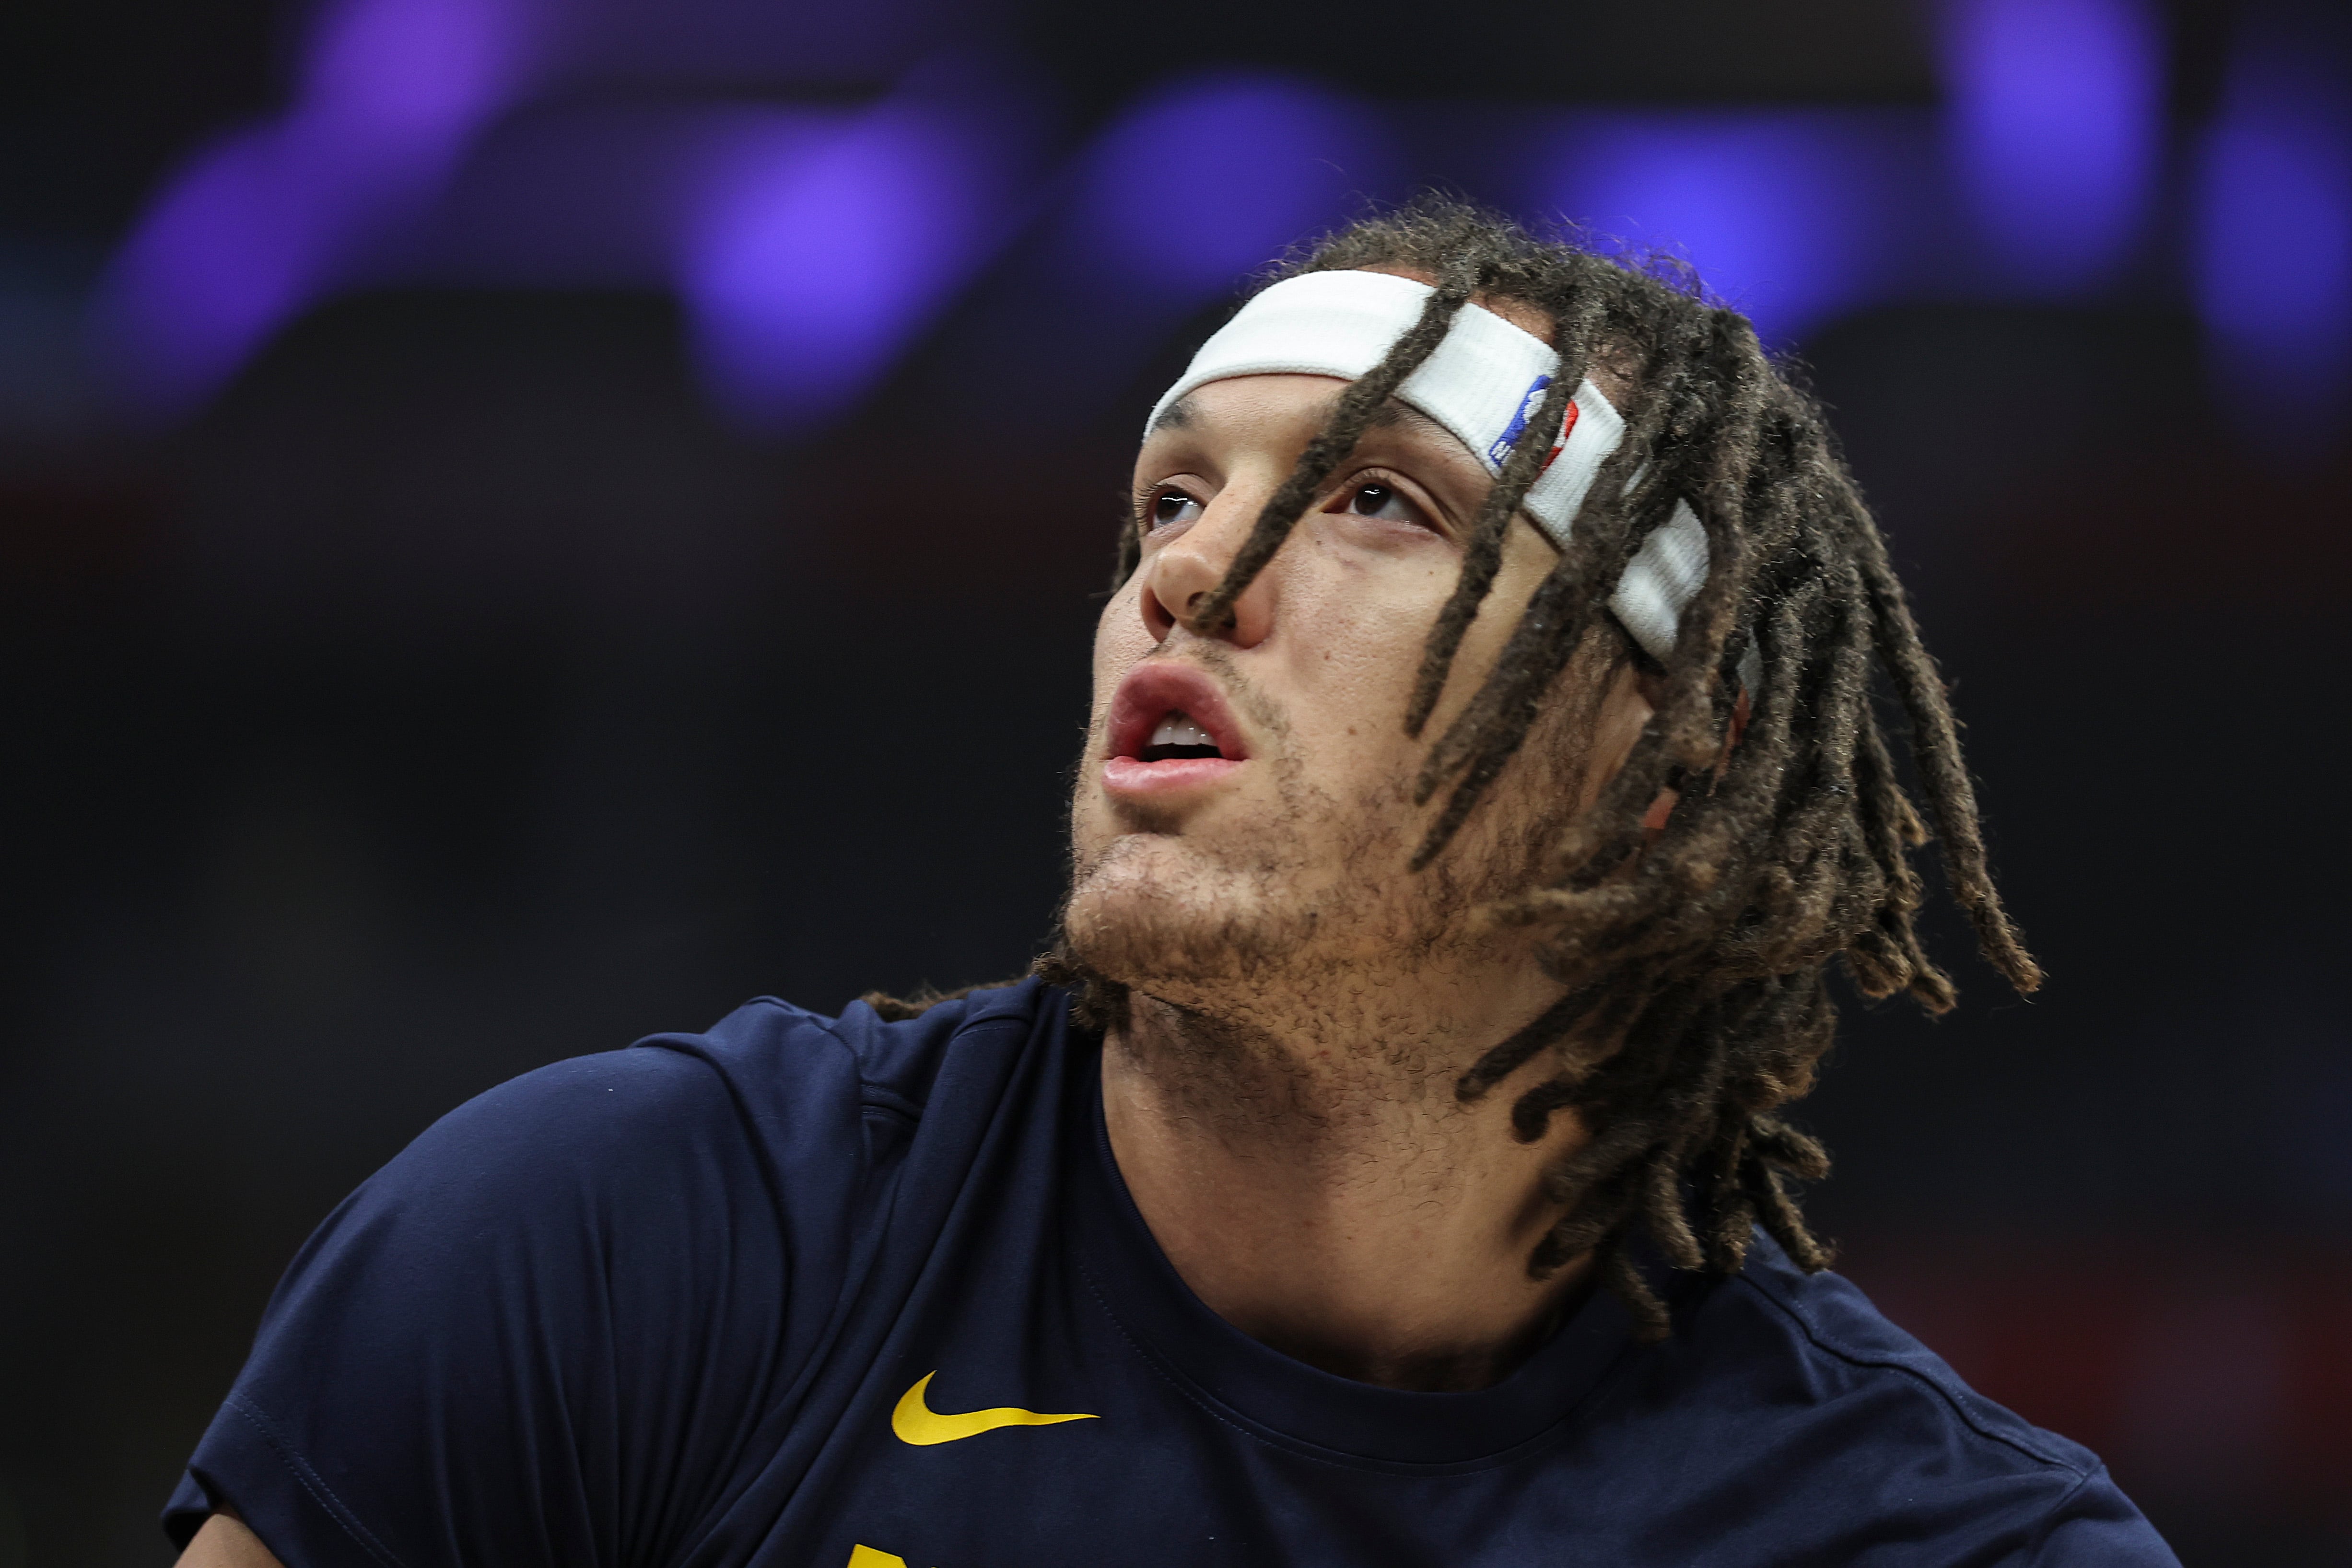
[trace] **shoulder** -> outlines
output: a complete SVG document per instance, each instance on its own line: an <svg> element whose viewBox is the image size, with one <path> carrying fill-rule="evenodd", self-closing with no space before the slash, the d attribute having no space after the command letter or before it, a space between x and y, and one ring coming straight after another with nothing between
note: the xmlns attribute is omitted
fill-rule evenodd
<svg viewBox="0 0 2352 1568"><path fill-rule="evenodd" d="M600 1186L624 1184L651 1163L729 1146L756 1147L768 1163L788 1166L827 1161L844 1138L854 1139L861 1114L877 1109L919 1117L943 1075L1019 1048L1065 1005L1062 994L1032 981L943 1003L915 1018L889 1023L858 1002L835 1018L767 996L745 1004L704 1032L652 1035L624 1049L562 1060L495 1087L443 1117L394 1162L394 1169L430 1182L513 1183L575 1173Z"/></svg>
<svg viewBox="0 0 2352 1568"><path fill-rule="evenodd" d="M863 1001L852 1004L838 1018L820 1021L854 1062L868 1101L894 1104L919 1114L929 1108L943 1079L1006 1066L1040 1035L1056 1033L1067 1018L1068 994L1030 977L1003 986L982 987L931 1005L914 1017L887 1022Z"/></svg>
<svg viewBox="0 0 2352 1568"><path fill-rule="evenodd" d="M898 1161L943 1078L1004 1078L1045 1016L1055 1016L1060 996L1032 983L944 1005L912 1021L886 1023L861 1003L831 1018L766 997L743 1005L705 1032L652 1036L627 1048L559 1061L491 1089L442 1117L348 1199L310 1240L292 1279L314 1273L301 1265L382 1257L444 1259L495 1255L503 1268L528 1257L565 1258L601 1273L688 1256L725 1258L745 1246L773 1251L805 1281L839 1273L864 1204L877 1199L877 1166ZM946 1100L954 1121L974 1097L960 1093Z"/></svg>
<svg viewBox="0 0 2352 1568"><path fill-rule="evenodd" d="M1746 1268L1690 1298L1677 1314L1677 1334L1636 1380L1646 1393L1697 1417L1682 1424L1708 1453L1702 1466L1726 1483L1776 1497L1784 1529L1814 1531L1805 1516L1841 1521L1849 1536L1834 1549L1859 1551L1873 1541L1937 1544L1911 1560L2107 1564L2156 1568L2177 1561L2087 1448L2033 1425L1975 1392L1939 1357L1886 1318L1853 1283L1833 1273L1805 1274L1759 1234Z"/></svg>
<svg viewBox="0 0 2352 1568"><path fill-rule="evenodd" d="M2078 1479L2100 1469L2096 1457L2077 1443L2033 1426L1971 1389L1940 1357L1886 1317L1854 1283L1835 1272L1805 1273L1791 1263L1776 1245L1759 1235L1748 1266L1725 1284L1706 1308L1727 1320L1744 1319L1742 1339L1758 1349L1770 1347L1764 1363L1779 1362L1788 1374L1801 1375L1825 1394L1915 1410L1924 1430L1947 1435L1987 1465L2049 1471L2054 1479Z"/></svg>
<svg viewBox="0 0 2352 1568"><path fill-rule="evenodd" d="M908 1131L927 1121L939 1135L985 1111L1023 1079L1022 1067L1038 1056L1033 1046L1059 1039L1067 1018L1067 994L1032 979L940 1002L911 1019L886 1020L863 1002L853 1003L837 1017L823 1016L768 996L745 1005L706 1033L659 1035L640 1041L629 1055L656 1053L697 1065L709 1075L761 1143L806 1158L835 1159L843 1152L826 1145L854 1136L868 1159L887 1159L905 1141L876 1130Z"/></svg>
<svg viewBox="0 0 2352 1568"><path fill-rule="evenodd" d="M824 1083L855 1080L861 1093L920 1108L953 1058L985 1047L984 1041L1025 1041L1043 1024L1055 1023L1066 1010L1066 994L1030 978L1009 985L981 988L934 1005L913 1017L887 1021L863 1001L851 1004L838 1017L824 1016L772 997L757 997L702 1034L661 1034L638 1041L636 1048L669 1051L700 1060L730 1084L745 1089L761 1084L789 1092Z"/></svg>
<svg viewBox="0 0 2352 1568"><path fill-rule="evenodd" d="M944 1210L989 1124L988 1103L1017 1105L1059 1005L1034 984L979 995L898 1025L857 1006L833 1019L768 999L747 1005L703 1033L656 1036L623 1050L561 1061L497 1087L445 1116L344 1202L310 1238L278 1286L237 1386L196 1455L173 1524L184 1537L208 1509L232 1505L289 1562L374 1561L470 1562L617 1562L621 1531L683 1527L743 1463L747 1442L799 1389L897 1215ZM925 1183L902 1180L921 1154Z"/></svg>

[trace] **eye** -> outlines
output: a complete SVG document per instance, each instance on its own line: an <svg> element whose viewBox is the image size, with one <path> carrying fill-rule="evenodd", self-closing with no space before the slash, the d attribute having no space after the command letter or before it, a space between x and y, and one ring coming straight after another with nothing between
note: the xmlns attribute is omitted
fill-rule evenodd
<svg viewBox="0 0 2352 1568"><path fill-rule="evenodd" d="M1180 490L1164 488L1151 495L1146 509L1146 526L1156 529L1195 521L1201 514L1201 503L1192 497Z"/></svg>
<svg viewBox="0 0 2352 1568"><path fill-rule="evenodd" d="M1333 510L1365 517L1428 526L1428 521L1422 510L1392 485L1375 481L1359 484L1347 494L1342 504Z"/></svg>

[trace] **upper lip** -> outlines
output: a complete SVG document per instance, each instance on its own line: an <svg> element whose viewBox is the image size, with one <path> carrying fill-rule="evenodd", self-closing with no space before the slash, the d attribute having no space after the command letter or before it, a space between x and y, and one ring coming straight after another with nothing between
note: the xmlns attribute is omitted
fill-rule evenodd
<svg viewBox="0 0 2352 1568"><path fill-rule="evenodd" d="M1242 761L1248 753L1241 740L1241 731L1221 692L1209 676L1194 666L1154 659L1139 663L1123 679L1114 695L1108 721L1109 756L1139 758L1160 722L1172 713L1182 713L1211 736L1222 754L1228 760Z"/></svg>

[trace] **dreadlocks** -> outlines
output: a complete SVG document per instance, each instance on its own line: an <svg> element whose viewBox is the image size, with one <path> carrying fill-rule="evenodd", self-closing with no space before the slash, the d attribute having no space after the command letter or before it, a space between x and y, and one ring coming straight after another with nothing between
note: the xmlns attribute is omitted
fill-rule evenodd
<svg viewBox="0 0 2352 1568"><path fill-rule="evenodd" d="M1465 299L1515 300L1549 313L1560 369L1505 462L1467 537L1459 583L1431 629L1403 726L1417 738L1429 721L1465 632L1496 579L1507 530L1536 479L1571 390L1596 363L1626 384L1624 437L1598 474L1562 551L1480 689L1427 749L1415 799L1444 798L1413 860L1417 870L1445 847L1516 752L1643 541L1686 498L1705 526L1711 566L1661 669L1655 717L1599 801L1552 842L1536 884L1476 918L1535 930L1545 972L1569 988L1559 1003L1472 1065L1455 1092L1471 1102L1540 1056L1555 1069L1513 1104L1515 1136L1534 1142L1562 1109L1579 1112L1596 1135L1546 1175L1549 1195L1567 1208L1528 1259L1538 1278L1586 1253L1650 1338L1667 1332L1667 1312L1626 1251L1637 1228L1678 1268L1736 1272L1759 1224L1806 1270L1828 1264L1788 1185L1826 1174L1824 1149L1776 1113L1809 1090L1835 1026L1826 973L1833 959L1869 997L1906 992L1931 1013L1954 1005L1953 983L1923 952L1914 922L1924 888L1909 854L1929 833L1901 782L1873 703L1875 672L1885 672L1901 706L1950 886L1990 963L2021 993L2042 979L1994 889L1953 714L1876 529L1812 399L1780 374L1743 317L1708 302L1685 267L1626 262L1451 200L1431 198L1347 227L1265 280L1329 269L1406 268L1436 280L1423 314L1375 369L1350 385L1192 621L1196 631L1218 633L1385 401L1434 349ZM1055 952L1039 972L1081 987L1081 1016L1108 1024L1125 1014L1124 991ZM1663 834L1645 833L1643 816L1663 790L1679 796ZM1118 581L1139 563L1133 529L1123 533ZM1744 733L1731 745L1736 710L1752 703Z"/></svg>

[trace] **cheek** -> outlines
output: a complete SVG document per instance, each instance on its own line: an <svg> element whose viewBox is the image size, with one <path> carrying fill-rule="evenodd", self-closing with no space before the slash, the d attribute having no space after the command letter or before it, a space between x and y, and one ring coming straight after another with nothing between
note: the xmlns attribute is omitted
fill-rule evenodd
<svg viewBox="0 0 2352 1568"><path fill-rule="evenodd" d="M1329 750L1360 759L1387 754L1406 744L1402 727L1406 705L1421 660L1427 633L1444 593L1422 593L1414 584L1370 584L1339 583L1315 595L1315 604L1291 605L1296 636L1289 655L1301 699L1289 715L1298 730L1318 736Z"/></svg>
<svg viewBox="0 0 2352 1568"><path fill-rule="evenodd" d="M1140 590L1139 578L1132 577L1107 604L1097 625L1092 655L1093 694L1090 713L1090 731L1098 733L1112 696L1122 678L1153 647L1153 640L1143 622L1137 603Z"/></svg>
<svg viewBox="0 0 2352 1568"><path fill-rule="evenodd" d="M1503 648L1517 628L1528 605L1559 559L1558 552L1522 518L1512 528L1496 578L1456 652L1441 714L1466 702L1498 660Z"/></svg>
<svg viewBox="0 0 2352 1568"><path fill-rule="evenodd" d="M1409 689L1419 668L1428 636L1454 586L1458 572L1457 559L1431 551L1413 560L1353 560L1341 552L1333 570L1319 574L1300 606L1313 628L1304 639L1307 647L1349 683L1366 689Z"/></svg>

